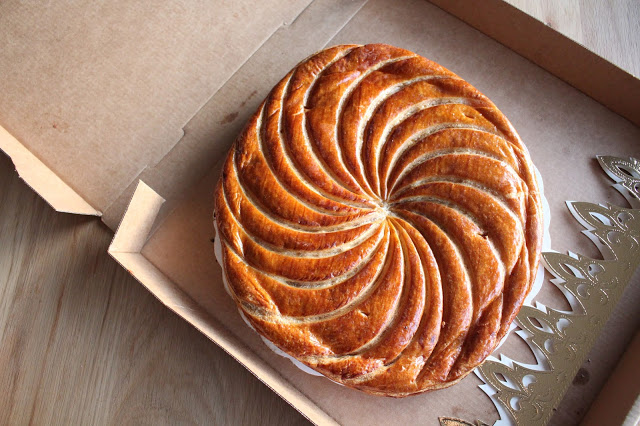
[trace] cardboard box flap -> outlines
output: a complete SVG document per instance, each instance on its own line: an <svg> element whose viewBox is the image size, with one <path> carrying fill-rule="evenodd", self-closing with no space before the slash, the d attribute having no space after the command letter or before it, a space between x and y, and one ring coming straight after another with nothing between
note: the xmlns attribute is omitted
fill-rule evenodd
<svg viewBox="0 0 640 426"><path fill-rule="evenodd" d="M222 7L216 3L175 2L150 5L119 0L103 4L85 1L62 5L55 3L36 4L10 1L0 3L0 94L0 124L51 171L70 187L96 211L105 211L117 197L145 168L155 165L183 137L182 127L258 48L280 27L293 21L311 0L272 0L258 3L228 2ZM38 191L48 200L53 200L61 185L42 185ZM85 210L61 205L58 209L81 212Z"/></svg>
<svg viewBox="0 0 640 426"><path fill-rule="evenodd" d="M276 370L260 361L259 357L210 315L186 293L158 269L140 252L146 241L164 199L141 180L135 191L130 204L109 248L109 253L167 307L188 321L209 338L218 344L231 356L246 367L271 389L287 401L295 401L297 409L310 420L317 424L330 425L337 424L334 420L280 375Z"/></svg>
<svg viewBox="0 0 640 426"><path fill-rule="evenodd" d="M582 424L586 426L594 426L607 424L640 425L640 362L640 332L637 332L614 370L587 412Z"/></svg>
<svg viewBox="0 0 640 426"><path fill-rule="evenodd" d="M73 189L58 177L55 173L36 157L22 144L4 129L0 126L0 150L4 151L11 158L20 177L51 206L57 211L70 213L90 215L100 215L100 213L89 204Z"/></svg>
<svg viewBox="0 0 640 426"><path fill-rule="evenodd" d="M339 0L315 0L290 25L279 28L261 47L213 96L184 127L185 133L179 143L154 167L149 167L141 173L140 179L146 181L169 201L160 214L170 211L174 202L179 200L208 173L229 148L250 116L276 83L283 76L299 61L315 51L323 48L338 31L348 23L367 1L361 0L346 2ZM115 229L136 187L133 181L105 213L103 220L110 228Z"/></svg>
<svg viewBox="0 0 640 426"><path fill-rule="evenodd" d="M466 0L429 0L433 3L538 65L640 127L640 111L637 107L637 100L640 96L640 80L574 41L503 0L486 0L481 7L470 7ZM495 25L496 21L504 22L506 25Z"/></svg>

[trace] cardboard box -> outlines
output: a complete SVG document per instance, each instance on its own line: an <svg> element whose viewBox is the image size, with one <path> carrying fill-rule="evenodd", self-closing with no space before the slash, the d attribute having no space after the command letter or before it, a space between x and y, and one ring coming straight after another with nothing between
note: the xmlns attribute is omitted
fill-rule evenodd
<svg viewBox="0 0 640 426"><path fill-rule="evenodd" d="M146 5L117 1L101 6L79 3L69 6L0 5L0 75L0 126L0 146L12 159L20 175L58 211L98 215L116 234L109 252L165 304L203 332L315 423L387 423L434 422L438 416L454 416L493 423L498 415L488 398L477 387L480 381L472 375L453 388L401 400L377 398L346 389L321 378L310 377L270 351L243 322L222 286L220 270L213 257L212 192L217 176L216 167L250 115L272 87L296 62L329 44L385 42L409 49L437 62L464 78L492 99L518 129L545 181L552 215L551 233L553 249L600 257L564 208L565 199L621 203L594 161L595 155L638 156L640 135L640 81L539 22L500 0L487 0L479 10L469 0L394 3L381 0L306 0L286 1L274 0L260 3L232 2L223 6L179 2L155 7L151 15ZM635 304L640 298L639 286L631 285L606 327L618 330L602 338L592 352L591 387L570 389L557 416L569 418L595 396L634 332ZM531 355L523 344L511 338L502 350L525 362ZM545 286L538 299L552 307L566 303L552 286ZM474 29L442 9L472 24Z"/></svg>

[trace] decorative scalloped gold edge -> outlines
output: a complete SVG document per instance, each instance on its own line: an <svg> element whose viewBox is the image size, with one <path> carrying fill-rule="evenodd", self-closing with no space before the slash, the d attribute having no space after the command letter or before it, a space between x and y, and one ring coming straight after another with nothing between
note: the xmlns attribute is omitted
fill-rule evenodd
<svg viewBox="0 0 640 426"><path fill-rule="evenodd" d="M441 426L488 426L487 424L479 420L477 420L475 424L461 419L450 417L439 417L438 419Z"/></svg>
<svg viewBox="0 0 640 426"><path fill-rule="evenodd" d="M571 311L558 311L536 302L536 307L524 305L516 319L519 329L516 334L526 342L536 357L536 364L523 364L500 354L500 360L492 356L473 372L486 384L479 386L491 398L501 417L495 424L544 425L548 422L611 313L640 263L640 174L640 162L632 157L627 159L598 155L598 160L607 175L616 182L613 186L622 193L634 209L581 202L567 202L568 209L586 229L584 232L598 247L606 260L596 260L571 252L567 255L554 252L542 253L544 267L555 277L550 281L561 290L571 307ZM459 419L440 417L440 425L475 425ZM485 424L477 420L478 425Z"/></svg>

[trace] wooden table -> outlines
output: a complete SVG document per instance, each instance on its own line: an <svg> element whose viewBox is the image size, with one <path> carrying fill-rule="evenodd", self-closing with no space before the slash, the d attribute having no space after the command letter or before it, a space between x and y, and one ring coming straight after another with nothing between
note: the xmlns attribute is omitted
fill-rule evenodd
<svg viewBox="0 0 640 426"><path fill-rule="evenodd" d="M112 234L98 219L56 213L18 178L9 159L0 153L0 424L276 424L280 425L308 423L305 419L214 344L163 306L106 254ZM613 6L597 1L509 0L514 4L636 75L640 77L640 1L620 0Z"/></svg>

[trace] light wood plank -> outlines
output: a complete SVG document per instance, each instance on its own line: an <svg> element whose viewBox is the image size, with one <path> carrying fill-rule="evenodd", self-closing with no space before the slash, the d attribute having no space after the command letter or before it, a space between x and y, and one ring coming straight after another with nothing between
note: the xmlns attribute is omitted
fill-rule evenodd
<svg viewBox="0 0 640 426"><path fill-rule="evenodd" d="M588 48L599 55L634 75L640 78L640 0L612 0L608 1L586 0L504 0Z"/></svg>
<svg viewBox="0 0 640 426"><path fill-rule="evenodd" d="M305 419L219 348L181 319L166 309L106 253L112 234L97 219L56 213L17 177L8 158L0 153L0 390L0 424L306 424Z"/></svg>

